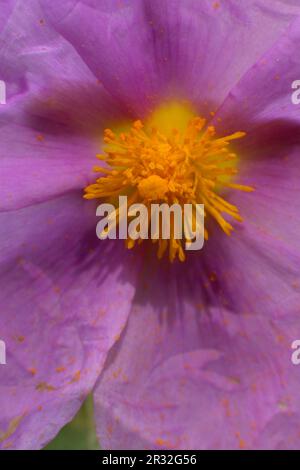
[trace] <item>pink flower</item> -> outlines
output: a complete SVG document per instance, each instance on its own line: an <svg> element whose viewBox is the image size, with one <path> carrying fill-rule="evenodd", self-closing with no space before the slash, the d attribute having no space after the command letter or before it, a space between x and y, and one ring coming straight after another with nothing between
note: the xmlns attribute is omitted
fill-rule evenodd
<svg viewBox="0 0 300 470"><path fill-rule="evenodd" d="M294 1L254 0L237 1L181 0L32 0L22 1L4 0L0 14L0 77L7 85L7 103L0 108L1 204L0 338L7 344L7 366L0 366L0 442L3 448L39 448L45 445L76 412L87 394L93 391L98 434L102 447L111 449L170 448L181 449L300 448L300 374L291 361L291 343L299 337L300 317L299 241L300 109L291 100L293 81L300 78L299 42L300 38L300 8ZM83 190L96 180L92 170L101 147L104 128L116 128L120 123L146 119L167 99L185 100L221 138L243 130L247 134L232 147L239 157L237 184L256 189L252 193L236 190L226 192L225 200L236 207L244 220L239 222L225 214L224 218L235 231L227 237L212 213L207 218L209 237L202 252L187 255L185 263L158 258L148 242L127 251L122 241L99 241L96 237L95 203L83 199Z"/></svg>

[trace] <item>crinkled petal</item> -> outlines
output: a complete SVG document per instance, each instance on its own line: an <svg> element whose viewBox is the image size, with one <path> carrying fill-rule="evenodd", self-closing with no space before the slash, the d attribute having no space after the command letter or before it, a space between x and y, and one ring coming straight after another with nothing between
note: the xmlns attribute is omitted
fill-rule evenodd
<svg viewBox="0 0 300 470"><path fill-rule="evenodd" d="M300 246L299 237L300 227L298 215L300 208L299 186L300 170L300 142L299 138L300 118L298 107L291 102L292 84L300 68L297 46L299 42L300 20L297 20L287 32L261 60L248 72L234 89L215 117L216 126L225 134L239 130L247 131L247 136L241 140L238 149L240 160L240 173L236 181L250 186L256 190L251 193L234 191L226 198L238 207L243 219L242 224L236 224L232 237L222 237L216 228L204 252L205 261L213 272L222 291L220 295L233 311L248 313L263 313L272 317L283 316L297 311L300 299ZM243 287L236 296L236 287L240 283Z"/></svg>
<svg viewBox="0 0 300 470"><path fill-rule="evenodd" d="M291 344L299 332L299 322L296 316L285 317L284 321L271 321L262 311L260 315L249 315L237 314L221 308L210 308L201 294L195 277L192 286L189 279L159 276L154 280L148 271L139 288L127 326L120 340L112 350L95 392L97 427L102 447L110 449L251 449L263 444L267 447L279 446L282 441L286 447L300 445L300 441L296 419L299 414L299 375L291 360ZM294 422L289 434L290 441L285 437L286 427L279 429L278 422L289 419ZM271 433L277 421L276 433Z"/></svg>
<svg viewBox="0 0 300 470"><path fill-rule="evenodd" d="M120 241L107 245L96 238L94 208L81 198L80 192L73 193L42 204L0 215L1 220L0 321L0 337L6 344L6 365L1 365L0 378L1 411L0 416L0 441L2 448L35 449L44 446L76 412L84 399L93 387L102 368L108 352L122 331L131 307L131 300L134 292L135 262Z"/></svg>
<svg viewBox="0 0 300 470"><path fill-rule="evenodd" d="M247 71L239 82L231 90L230 94L219 109L213 121L219 129L225 133L235 130L237 125L247 133L246 138L241 140L242 146L252 150L256 144L255 153L249 157L261 157L265 152L265 147L273 145L273 152L284 139L284 145L289 146L294 143L300 143L295 132L300 123L299 108L292 101L292 95L295 90L292 85L299 75L300 62L297 45L300 38L300 15L263 56Z"/></svg>
<svg viewBox="0 0 300 470"><path fill-rule="evenodd" d="M248 0L240 5L235 1L222 2L190 0L163 0L107 1L97 2L92 0L64 2L64 8L51 0L40 0L46 12L58 31L67 38L94 72L102 81L106 89L128 105L137 113L143 113L156 98L164 94L175 94L190 99L201 108L202 113L215 110L243 74L278 37L296 15L300 14L300 7L293 2L264 0Z"/></svg>
<svg viewBox="0 0 300 470"><path fill-rule="evenodd" d="M17 0L6 0L1 4L0 17L0 33L5 26L7 22L9 17L12 12Z"/></svg>
<svg viewBox="0 0 300 470"><path fill-rule="evenodd" d="M73 136L67 133L61 134L51 134L47 128L41 133L40 129L4 120L0 124L1 155L0 160L0 182L1 186L0 193L0 211L14 210L59 196L76 189L81 191L92 179L92 170L97 150L96 143L83 139L79 136Z"/></svg>
<svg viewBox="0 0 300 470"><path fill-rule="evenodd" d="M296 16L300 14L300 7L294 1L288 2L284 0L275 1L271 0L248 0L241 2L234 1L192 0L181 1L177 0L153 0L145 2L146 11L152 27L156 61L160 66L160 71L171 84L173 91L192 101L198 108L202 114L208 115L216 110L233 87L243 75L257 60L278 38Z"/></svg>
<svg viewBox="0 0 300 470"><path fill-rule="evenodd" d="M7 104L0 106L0 133L1 145L0 164L1 210L16 209L55 197L68 191L85 187L91 180L91 171L95 161L95 155L99 152L103 127L120 115L120 110L71 45L48 25L43 17L38 0L30 0L26 2L18 2L7 20L5 27L0 36L0 78L6 82Z"/></svg>
<svg viewBox="0 0 300 470"><path fill-rule="evenodd" d="M153 49L153 35L146 16L144 1L138 0L133 0L121 2L117 0L106 0L102 1L88 0L81 1L73 0L65 1L63 6L55 1L39 0L44 9L47 20L66 38L93 72L101 81L106 90L128 109L130 113L139 115L143 114L155 100L159 91L159 82Z"/></svg>

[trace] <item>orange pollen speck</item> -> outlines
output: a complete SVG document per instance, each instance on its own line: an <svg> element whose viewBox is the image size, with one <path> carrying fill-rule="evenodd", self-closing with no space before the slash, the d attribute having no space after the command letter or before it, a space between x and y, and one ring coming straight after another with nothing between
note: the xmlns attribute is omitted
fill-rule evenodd
<svg viewBox="0 0 300 470"><path fill-rule="evenodd" d="M236 206L226 201L220 194L228 188L249 192L254 191L251 187L233 183L232 179L237 173L237 155L231 149L231 142L244 136L245 132L237 132L228 136L217 138L215 128L211 126L206 126L206 120L200 117L195 117L188 123L184 132L180 132L175 129L169 134L160 133L154 126L150 129L144 127L141 121L134 122L129 132L116 134L110 129L106 129L104 133L104 141L106 145L104 155L96 155L103 163L93 169L102 175L92 184L85 188L84 199L103 199L107 201L112 201L121 195L127 195L130 201L142 203L147 207L152 203L180 204L182 208L186 204L204 204L205 217L210 215L227 235L231 234L233 226L224 218L224 214L241 223L242 219ZM169 246L169 257L171 261L178 257L182 262L185 258L184 247L184 241L172 238L168 241L162 239L154 240L159 244L157 257L161 258ZM135 244L135 240L129 240L127 246L131 249ZM207 229L204 233L208 239Z"/></svg>

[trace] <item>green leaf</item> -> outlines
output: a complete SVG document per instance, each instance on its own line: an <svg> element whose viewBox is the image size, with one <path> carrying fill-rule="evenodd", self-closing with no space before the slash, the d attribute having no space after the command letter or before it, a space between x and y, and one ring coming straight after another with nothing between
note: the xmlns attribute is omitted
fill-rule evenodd
<svg viewBox="0 0 300 470"><path fill-rule="evenodd" d="M44 448L47 450L95 450L100 449L97 439L95 429L93 402L92 396L89 396L86 400L77 414L72 421L62 428L58 435Z"/></svg>

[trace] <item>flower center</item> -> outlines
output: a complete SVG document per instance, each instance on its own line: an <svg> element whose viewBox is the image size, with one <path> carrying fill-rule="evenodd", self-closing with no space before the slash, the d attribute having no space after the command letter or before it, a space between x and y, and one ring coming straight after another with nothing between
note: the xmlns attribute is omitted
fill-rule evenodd
<svg viewBox="0 0 300 470"><path fill-rule="evenodd" d="M102 175L92 184L85 188L85 199L104 199L111 202L121 195L127 195L131 203L143 203L147 208L153 203L179 204L183 208L186 203L195 207L199 204L204 204L204 215L212 217L227 235L231 234L233 227L228 218L241 222L242 220L237 207L227 201L222 194L227 188L250 192L253 188L232 182L233 177L238 173L237 167L238 157L231 147L231 142L244 136L245 132L237 132L228 136L217 138L214 126L206 126L206 120L196 116L185 106L173 104L160 108L144 124L138 119L124 133L106 129L104 133L105 146L103 155L96 155L103 163L93 169ZM171 234L170 240L159 238L153 241L158 242L158 257L161 258L168 250L170 262L178 257L182 262L185 258L184 240L176 239ZM127 240L127 247L132 248L135 244L136 240ZM204 237L208 239L208 232L204 228Z"/></svg>

